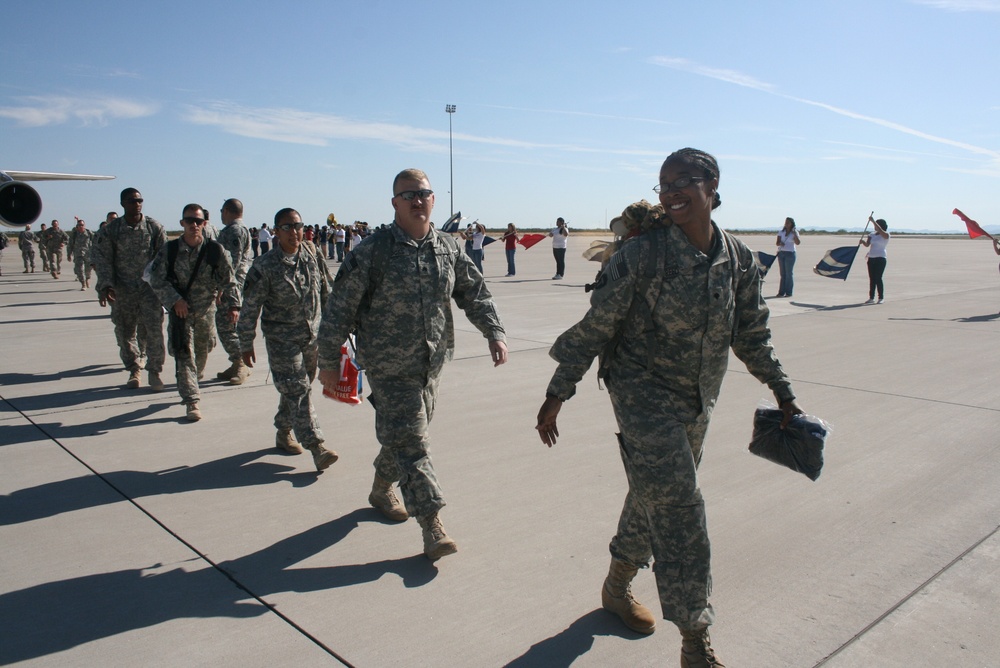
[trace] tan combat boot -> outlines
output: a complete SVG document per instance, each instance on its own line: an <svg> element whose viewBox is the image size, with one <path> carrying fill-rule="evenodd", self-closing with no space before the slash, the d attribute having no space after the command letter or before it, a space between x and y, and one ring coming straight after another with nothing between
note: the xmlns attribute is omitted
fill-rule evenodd
<svg viewBox="0 0 1000 668"><path fill-rule="evenodd" d="M155 392L161 392L164 388L164 384L161 379L158 372L149 371L148 376L148 383L151 390Z"/></svg>
<svg viewBox="0 0 1000 668"><path fill-rule="evenodd" d="M371 506L378 510L388 519L399 522L407 520L409 516L403 505L395 494L392 487L392 483L383 479L376 473L371 492L368 499Z"/></svg>
<svg viewBox="0 0 1000 668"><path fill-rule="evenodd" d="M630 587L630 583L637 573L638 569L613 557L610 568L602 589L602 604L605 609L619 617L624 624L630 629L641 634L652 634L655 630L655 618L651 611L633 598Z"/></svg>
<svg viewBox="0 0 1000 668"><path fill-rule="evenodd" d="M130 372L130 376L126 386L130 389L136 389L140 387L141 381L141 371L138 367Z"/></svg>
<svg viewBox="0 0 1000 668"><path fill-rule="evenodd" d="M276 435L276 447L279 449L292 454L302 454L303 450L299 442L295 439L290 430L279 430Z"/></svg>
<svg viewBox="0 0 1000 668"><path fill-rule="evenodd" d="M437 512L431 515L417 518L423 531L424 549L425 556L432 562L458 551L457 545L445 532Z"/></svg>
<svg viewBox="0 0 1000 668"><path fill-rule="evenodd" d="M222 380L230 380L238 371L239 365L243 364L240 359L232 362L230 367L223 371L217 373L217 379Z"/></svg>
<svg viewBox="0 0 1000 668"><path fill-rule="evenodd" d="M229 383L233 385L241 385L251 374L251 369L241 361L234 362L236 369L233 375L229 379Z"/></svg>
<svg viewBox="0 0 1000 668"><path fill-rule="evenodd" d="M199 409L198 403L192 403L186 405L186 419L189 421L194 422L198 421L202 419L202 415Z"/></svg>
<svg viewBox="0 0 1000 668"><path fill-rule="evenodd" d="M339 457L336 452L326 449L322 442L308 448L312 453L314 461L317 471L323 471L337 461Z"/></svg>
<svg viewBox="0 0 1000 668"><path fill-rule="evenodd" d="M708 629L698 631L687 631L681 630L682 639L681 668L726 668L715 655L711 644Z"/></svg>

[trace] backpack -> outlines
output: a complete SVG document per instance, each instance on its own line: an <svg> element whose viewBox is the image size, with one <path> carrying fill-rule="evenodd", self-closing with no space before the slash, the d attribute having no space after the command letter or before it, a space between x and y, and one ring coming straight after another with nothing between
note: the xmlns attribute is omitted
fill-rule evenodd
<svg viewBox="0 0 1000 668"><path fill-rule="evenodd" d="M659 242L660 234L649 236L650 242L640 250L638 273L633 298L623 323L627 324L637 316L643 319L643 332L646 338L647 367L652 366L656 346L655 325L652 315L664 283L665 271L665 256L661 251ZM615 334L598 355L597 381L607 380L611 361L615 354L623 336L624 325ZM742 267L737 252L736 244L729 233L719 228L730 259L732 290L735 299L742 274L747 270ZM603 285L607 279L602 268L595 283L584 286L587 292ZM734 339L739 329L739 318L737 312L734 316L732 336ZM637 236L645 236L644 231Z"/></svg>
<svg viewBox="0 0 1000 668"><path fill-rule="evenodd" d="M201 264L204 259L214 272L220 264L225 249L222 245L212 239L205 239L203 247L199 254L186 287L182 291L178 284L178 280L175 271L175 264L179 249L180 239L175 239L167 242L167 253L166 278L178 291L185 299L198 273Z"/></svg>

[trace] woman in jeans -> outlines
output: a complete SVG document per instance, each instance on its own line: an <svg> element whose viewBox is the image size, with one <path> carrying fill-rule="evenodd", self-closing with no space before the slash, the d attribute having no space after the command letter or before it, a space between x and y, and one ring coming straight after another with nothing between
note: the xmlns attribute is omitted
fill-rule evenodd
<svg viewBox="0 0 1000 668"><path fill-rule="evenodd" d="M778 248L777 257L780 273L780 283L777 297L791 297L793 293L793 269L796 257L796 251L795 246L801 243L793 217L786 217L783 229L778 233L776 243Z"/></svg>
<svg viewBox="0 0 1000 668"><path fill-rule="evenodd" d="M514 257L516 250L516 245L518 240L516 227L513 223L509 223L505 233L501 238L505 243L505 250L507 262L507 272L506 277L512 277L516 274Z"/></svg>
<svg viewBox="0 0 1000 668"><path fill-rule="evenodd" d="M887 230L887 222L883 219L874 220L869 217L875 228L866 238L861 240L861 244L869 248L867 260L869 279L869 298L864 304L874 304L877 290L878 298L877 303L881 304L884 300L884 293L883 276L887 262L886 247L889 241L890 236Z"/></svg>

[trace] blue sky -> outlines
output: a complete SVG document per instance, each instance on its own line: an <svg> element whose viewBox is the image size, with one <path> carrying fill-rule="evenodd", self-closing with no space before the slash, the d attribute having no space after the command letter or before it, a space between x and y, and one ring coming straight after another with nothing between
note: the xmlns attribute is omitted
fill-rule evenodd
<svg viewBox="0 0 1000 668"><path fill-rule="evenodd" d="M227 196L244 200L247 223L270 222L278 208L295 206L308 223L322 223L331 211L342 221L389 222L392 176L405 167L428 171L437 198L434 219L443 223L452 208L489 226L545 227L562 215L575 228L601 228L629 202L653 198L659 166L671 151L690 145L716 154L721 167L719 223L730 229L775 229L790 215L804 228L860 228L872 210L894 229L964 230L955 206L987 227L1000 223L1000 56L1000 0L869 0L654 2L345 2L118 2L38 0L5 4L0 85L0 169L116 174L115 182L37 183L45 204L42 219L82 217L94 224L118 204L119 190L137 186L145 197L145 212L176 230L183 204L198 201L216 213ZM449 119L445 104L458 106L452 117L454 192L449 194Z"/></svg>

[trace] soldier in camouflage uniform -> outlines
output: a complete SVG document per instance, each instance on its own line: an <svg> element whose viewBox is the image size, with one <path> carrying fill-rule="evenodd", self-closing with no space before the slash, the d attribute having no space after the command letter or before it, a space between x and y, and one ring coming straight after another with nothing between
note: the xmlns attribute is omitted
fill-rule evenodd
<svg viewBox="0 0 1000 668"><path fill-rule="evenodd" d="M243 305L237 326L244 364L252 368L256 359L254 348L257 321L259 316L273 381L280 395L278 411L275 418L277 448L298 455L304 446L311 451L317 470L323 471L338 459L337 453L326 449L311 398L311 385L317 369L317 337L324 302L329 292L329 276L325 263L318 258L311 242L303 242L303 224L299 213L292 209L282 209L274 217L276 244L253 263L243 287Z"/></svg>
<svg viewBox="0 0 1000 668"><path fill-rule="evenodd" d="M125 215L110 221L95 239L93 257L98 278L96 288L101 307L111 303L113 323L122 361L130 374L127 387L138 388L140 384L140 360L142 356L137 339L137 328L141 327L145 333L145 356L150 388L159 392L164 388L160 376L165 358L163 334L163 308L155 293L143 279L144 269L168 240L161 224L151 217L142 215L143 198L136 188L128 188L121 192L121 201Z"/></svg>
<svg viewBox="0 0 1000 668"><path fill-rule="evenodd" d="M81 290L85 290L89 285L92 269L91 256L94 234L86 228L85 221L77 217L77 224L68 236L67 255L73 258L76 277L81 284Z"/></svg>
<svg viewBox="0 0 1000 668"><path fill-rule="evenodd" d="M43 245L49 271L53 278L58 278L61 272L62 250L68 241L68 237L66 233L60 229L58 220L53 220L50 228L43 232L41 242Z"/></svg>
<svg viewBox="0 0 1000 668"><path fill-rule="evenodd" d="M47 230L47 225L41 222L39 230L36 234L33 235L34 240L38 245L38 255L42 263L42 271L46 273L50 272L49 263L44 241L44 236Z"/></svg>
<svg viewBox="0 0 1000 668"><path fill-rule="evenodd" d="M197 324L214 316L217 298L224 314L233 324L237 320L240 306L238 293L228 255L217 242L205 238L203 234L204 210L199 204L189 204L184 208L181 223L185 231L180 239L169 241L160 249L150 268L150 285L168 312L168 349L175 359L177 387L186 409L186 416L189 421L198 421L202 417L199 406L198 363L208 353L210 332Z"/></svg>
<svg viewBox="0 0 1000 668"><path fill-rule="evenodd" d="M419 170L404 170L393 182L394 224L370 236L347 256L335 279L320 332L320 378L326 391L333 392L339 378L340 350L350 331L357 329L357 359L367 374L376 415L376 435L382 448L374 464L376 471L369 502L390 519L403 520L414 514L423 529L424 554L433 561L458 550L455 542L446 535L437 513L445 504L429 453L428 425L432 419L442 365L453 356L454 333L451 298L487 339L495 366L506 362L505 332L492 298L480 272L449 235L438 232L430 223L434 199L427 176ZM391 488L398 479L405 504L403 509Z"/></svg>
<svg viewBox="0 0 1000 668"><path fill-rule="evenodd" d="M679 626L683 637L681 666L722 666L711 647L707 629L715 617L710 602L710 549L703 502L696 475L706 431L726 372L730 347L755 377L770 387L785 414L785 424L800 411L787 378L771 347L767 308L761 296L759 274L749 249L711 221L711 212L718 204L718 166L712 155L685 148L668 157L660 171L660 206L647 213L661 222L639 236L625 242L599 276L588 314L556 340L550 354L558 363L537 420L542 441L551 447L558 435L556 417L595 358L602 352L602 369L620 431L619 442L629 486L617 533L610 546L613 561L602 591L602 604L635 631L652 634L656 623L650 611L632 598L629 584L639 568L645 568L652 557L663 617Z"/></svg>
<svg viewBox="0 0 1000 668"><path fill-rule="evenodd" d="M221 212L224 229L219 233L218 241L228 252L234 270L237 289L241 292L251 261L251 247L249 230L242 224L243 205L240 200L232 198L224 202ZM238 385L242 384L250 374L250 368L243 363L239 337L235 327L221 311L216 316L216 328L223 347L228 355L232 366L216 375L219 380L228 380L231 384Z"/></svg>
<svg viewBox="0 0 1000 668"><path fill-rule="evenodd" d="M10 245L10 239L5 232L0 232L0 261L2 261L3 251ZM0 268L0 275L2 275L2 268Z"/></svg>
<svg viewBox="0 0 1000 668"><path fill-rule="evenodd" d="M34 273L35 266L35 254L34 243L36 238L34 233L30 231L30 224L25 226L18 239L18 246L21 252L22 259L24 266L24 273Z"/></svg>

